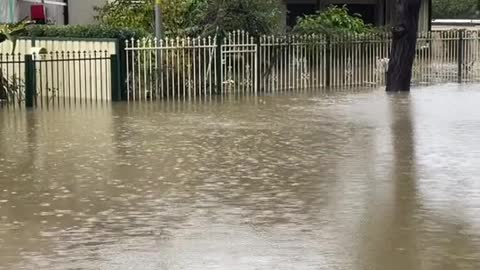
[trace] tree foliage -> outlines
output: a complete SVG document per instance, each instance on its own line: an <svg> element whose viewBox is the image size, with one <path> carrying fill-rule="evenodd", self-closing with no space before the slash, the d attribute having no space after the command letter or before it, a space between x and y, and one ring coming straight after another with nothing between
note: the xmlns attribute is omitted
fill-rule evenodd
<svg viewBox="0 0 480 270"><path fill-rule="evenodd" d="M26 32L26 27L32 22L25 20L19 22L14 24L0 24L0 44L8 40L13 43L12 50L13 54L15 50L17 38ZM0 106L2 101L9 100L14 95L18 94L20 89L16 78L12 80L6 76L0 67Z"/></svg>
<svg viewBox="0 0 480 270"><path fill-rule="evenodd" d="M326 34L330 35L341 34L362 34L372 32L373 28L371 25L365 24L360 15L356 14L352 16L350 15L346 6L339 7L335 6L330 6L325 10L319 11L313 15L306 15L299 18L297 23L294 28L294 32L301 34Z"/></svg>
<svg viewBox="0 0 480 270"><path fill-rule="evenodd" d="M130 0L115 0L108 3L101 7L95 7L97 14L96 18L100 23L111 26L122 27L126 27L140 29L152 33L154 32L154 8L155 0L147 0L143 3L135 4ZM158 0L162 10L164 17L162 18L164 31L168 35L176 35L192 24L192 10L194 10L199 0Z"/></svg>
<svg viewBox="0 0 480 270"><path fill-rule="evenodd" d="M281 14L280 8L278 0L237 0L233 1L227 0L203 0L198 7L198 11L196 15L196 29L193 30L204 35L210 35L217 32L225 33L237 30L243 30L254 36L258 36L264 34L271 34L277 32L280 26Z"/></svg>
<svg viewBox="0 0 480 270"><path fill-rule="evenodd" d="M25 19L17 23L11 24L1 24L0 27L0 43L5 42L3 41L9 40L14 43L13 44L13 50L15 50L16 41L18 37L26 33L27 31L27 26L32 23L31 22Z"/></svg>
<svg viewBox="0 0 480 270"><path fill-rule="evenodd" d="M146 30L150 32L153 26L152 17L153 19L153 1L148 1L144 4L132 4L132 2L128 0L117 0L113 1L109 1L103 6L94 8L97 14L96 18L101 24L118 27L129 27Z"/></svg>
<svg viewBox="0 0 480 270"><path fill-rule="evenodd" d="M135 5L129 0L117 0L100 7L96 7L98 21L103 24L122 27L129 27L142 29L151 33L154 33L154 7L155 1L159 2L162 12L162 16L163 28L167 36L190 35L210 35L216 33L217 31L226 32L237 30L244 30L254 35L271 33L278 30L280 21L279 0L163 0L146 0L145 3Z"/></svg>

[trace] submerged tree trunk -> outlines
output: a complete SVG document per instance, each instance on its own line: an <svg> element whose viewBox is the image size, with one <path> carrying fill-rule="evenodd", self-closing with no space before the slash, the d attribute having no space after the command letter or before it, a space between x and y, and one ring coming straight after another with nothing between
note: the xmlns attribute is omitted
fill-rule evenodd
<svg viewBox="0 0 480 270"><path fill-rule="evenodd" d="M395 25L392 30L393 38L392 43L392 47L387 75L387 91L409 91L412 77L412 69L415 55L420 8L422 0L396 0L396 18Z"/></svg>

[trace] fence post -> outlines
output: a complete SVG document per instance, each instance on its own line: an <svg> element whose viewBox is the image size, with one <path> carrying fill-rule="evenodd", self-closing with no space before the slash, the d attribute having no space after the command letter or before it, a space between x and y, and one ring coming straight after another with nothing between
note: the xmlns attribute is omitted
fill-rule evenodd
<svg viewBox="0 0 480 270"><path fill-rule="evenodd" d="M27 108L31 108L34 107L35 95L36 86L35 67L35 63L32 55L25 55L25 104Z"/></svg>
<svg viewBox="0 0 480 270"><path fill-rule="evenodd" d="M260 80L261 82L261 77L262 77L260 65L261 65L261 40L260 36L255 38L256 44L255 63L255 94L257 94L261 87Z"/></svg>
<svg viewBox="0 0 480 270"><path fill-rule="evenodd" d="M327 34L326 41L326 70L325 77L326 75L325 81L327 89L331 84L330 77L331 79L331 39L330 35Z"/></svg>
<svg viewBox="0 0 480 270"><path fill-rule="evenodd" d="M223 72L222 57L223 59L222 50L223 39L224 38L219 35L217 35L216 42L216 67L217 65L216 74L217 94L222 94L222 86L223 82L222 77Z"/></svg>
<svg viewBox="0 0 480 270"><path fill-rule="evenodd" d="M111 100L114 101L120 101L122 97L121 96L121 89L119 81L118 62L117 55L112 55L110 56L111 76Z"/></svg>
<svg viewBox="0 0 480 270"><path fill-rule="evenodd" d="M119 86L120 96L120 100L125 100L127 99L126 90L127 92L126 81L127 77L126 72L126 61L128 61L126 58L126 45L124 40L120 39L119 38L116 42L117 65L116 69L118 73Z"/></svg>
<svg viewBox="0 0 480 270"><path fill-rule="evenodd" d="M459 36L457 46L458 46L457 50L458 50L457 54L458 60L458 83L461 83L462 81L463 74L462 73L463 69L464 53L464 30L461 30L458 32Z"/></svg>

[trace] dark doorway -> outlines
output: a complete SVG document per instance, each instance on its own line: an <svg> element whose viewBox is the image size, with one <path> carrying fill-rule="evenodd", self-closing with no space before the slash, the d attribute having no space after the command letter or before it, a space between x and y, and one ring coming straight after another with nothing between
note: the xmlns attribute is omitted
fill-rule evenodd
<svg viewBox="0 0 480 270"><path fill-rule="evenodd" d="M376 6L373 4L348 4L346 5L349 10L349 12L351 15L355 14L359 14L364 21L365 23L375 25L377 24L376 17Z"/></svg>
<svg viewBox="0 0 480 270"><path fill-rule="evenodd" d="M291 27L295 26L298 17L300 17L304 15L310 15L315 13L318 7L314 4L288 4L287 7L288 12L287 17L287 26Z"/></svg>

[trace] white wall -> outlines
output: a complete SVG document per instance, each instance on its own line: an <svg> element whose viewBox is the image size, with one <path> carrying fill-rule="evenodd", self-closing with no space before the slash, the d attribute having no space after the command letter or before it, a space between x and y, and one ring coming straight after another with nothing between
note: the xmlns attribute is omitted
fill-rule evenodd
<svg viewBox="0 0 480 270"><path fill-rule="evenodd" d="M95 23L94 17L97 13L93 10L95 6L103 6L108 0L68 0L69 10L69 24L75 25L84 24L91 24Z"/></svg>
<svg viewBox="0 0 480 270"><path fill-rule="evenodd" d="M46 5L45 7L46 11L47 21L52 24L56 24L63 25L64 23L64 10L63 6L50 5ZM22 19L26 17L30 17L31 13L31 6L34 5L33 3L23 2L18 1L16 11L17 15L16 14L17 20L18 20Z"/></svg>
<svg viewBox="0 0 480 270"><path fill-rule="evenodd" d="M69 0L68 2L69 24L77 25L86 24L91 24L95 23L94 17L97 13L93 10L95 6L103 6L108 0ZM49 23L60 25L65 24L64 18L65 18L64 10L63 6L50 5L46 4L46 12ZM30 16L30 8L33 3L18 1L15 7L16 13L15 20L19 20ZM0 0L0 22L7 20L8 9L6 7L9 0ZM64 2L61 0L49 0L51 1Z"/></svg>
<svg viewBox="0 0 480 270"><path fill-rule="evenodd" d="M15 21L16 18L12 16L15 16L15 4L14 0L0 0L0 23L10 23L14 21ZM13 14L10 13L14 12L13 13Z"/></svg>

